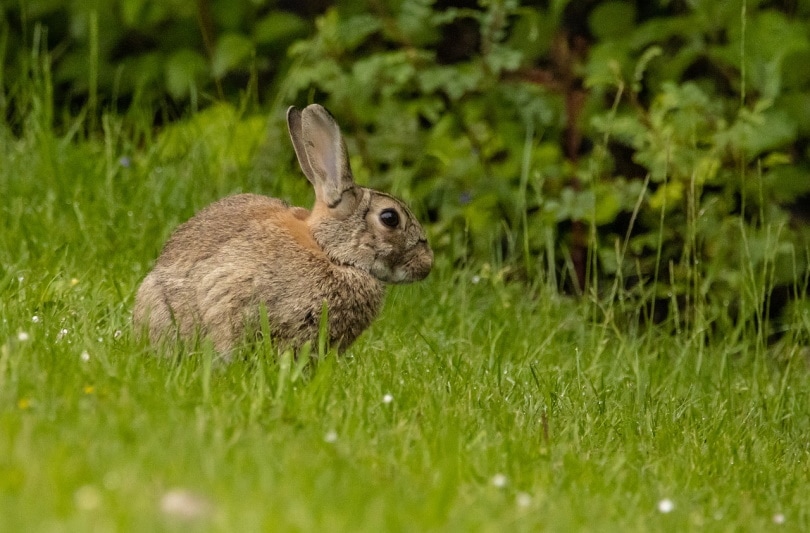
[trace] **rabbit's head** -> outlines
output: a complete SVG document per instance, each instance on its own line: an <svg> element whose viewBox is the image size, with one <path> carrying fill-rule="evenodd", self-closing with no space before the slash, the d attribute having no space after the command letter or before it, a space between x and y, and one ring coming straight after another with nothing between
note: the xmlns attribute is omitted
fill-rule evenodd
<svg viewBox="0 0 810 533"><path fill-rule="evenodd" d="M390 195L355 185L350 167L345 145L338 125L326 109L314 103L302 110L290 107L287 114L289 131L300 166L315 190L316 201L307 222L317 243L332 261L362 269L381 281L389 283L405 283L420 280L427 276L432 266L433 256L423 229L406 205Z"/></svg>

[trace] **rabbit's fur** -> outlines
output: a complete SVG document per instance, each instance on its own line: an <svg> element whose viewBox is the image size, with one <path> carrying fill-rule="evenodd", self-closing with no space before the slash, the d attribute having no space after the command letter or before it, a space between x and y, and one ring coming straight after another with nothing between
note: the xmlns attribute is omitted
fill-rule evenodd
<svg viewBox="0 0 810 533"><path fill-rule="evenodd" d="M197 334L210 338L217 352L228 354L243 338L260 333L262 309L266 309L271 335L280 346L295 348L318 338L323 305L327 307L330 344L344 350L368 327L382 306L386 283L407 283L427 277L434 259L422 227L403 203L389 195L354 184L345 147L338 125L323 107L313 104L300 111L291 107L286 115L291 138L302 170L315 189L316 199L312 211L289 205L278 199L253 194L239 194L214 202L176 229L137 292L133 317L136 331L147 331L152 343L167 339L192 340Z"/></svg>

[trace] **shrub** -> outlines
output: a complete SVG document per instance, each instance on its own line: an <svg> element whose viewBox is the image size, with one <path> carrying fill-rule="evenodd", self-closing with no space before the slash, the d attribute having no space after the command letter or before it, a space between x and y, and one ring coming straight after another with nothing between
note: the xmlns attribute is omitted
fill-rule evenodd
<svg viewBox="0 0 810 533"><path fill-rule="evenodd" d="M808 273L808 139L810 135L809 8L802 3L734 0L654 4L611 0L583 3L562 1L530 7L515 0L481 1L384 0L376 3L342 2L313 17L314 2L283 12L271 1L204 1L196 3L118 0L108 12L50 1L7 6L4 17L4 94L24 102L15 84L25 70L34 35L47 36L58 108L83 105L92 119L97 107L137 109L159 103L171 116L213 100L240 101L239 116L258 103L279 119L261 156L249 163L263 171L287 173L293 163L280 126L281 107L317 100L332 110L347 132L357 178L407 198L430 223L433 244L440 256L457 264L472 261L505 266L500 273L523 279L545 277L566 290L590 289L607 299L630 296L656 319L658 310L699 309L714 317L763 317L773 289L804 295ZM200 123L232 111L220 111L192 119ZM256 131L256 119L248 117L245 132ZM13 107L4 99L6 116Z"/></svg>

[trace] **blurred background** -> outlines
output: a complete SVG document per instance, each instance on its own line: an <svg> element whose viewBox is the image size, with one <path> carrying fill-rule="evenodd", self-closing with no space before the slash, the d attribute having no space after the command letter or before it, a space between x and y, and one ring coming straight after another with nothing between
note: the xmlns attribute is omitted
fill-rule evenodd
<svg viewBox="0 0 810 533"><path fill-rule="evenodd" d="M24 135L32 116L70 140L100 140L107 134L105 116L130 124L133 157L156 141L164 157L185 157L194 152L194 141L228 136L230 144L218 157L227 163L226 172L251 172L264 193L283 192L270 176L294 172L295 164L281 119L287 106L319 102L331 110L345 132L358 181L405 197L429 228L433 245L442 260L453 266L475 264L483 276L552 284L562 291L640 301L653 321L701 301L734 318L740 313L734 301L753 284L763 289L767 314L783 316L807 293L810 229L810 0L517 1L379 0L374 1L174 0L18 0L0 5L0 103L5 137ZM290 186L306 195L306 183Z"/></svg>

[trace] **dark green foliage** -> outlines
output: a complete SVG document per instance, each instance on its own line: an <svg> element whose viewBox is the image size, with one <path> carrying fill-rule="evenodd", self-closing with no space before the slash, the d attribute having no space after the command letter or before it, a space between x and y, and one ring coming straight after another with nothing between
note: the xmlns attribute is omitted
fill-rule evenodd
<svg viewBox="0 0 810 533"><path fill-rule="evenodd" d="M809 25L803 14L737 2L701 3L690 9L672 7L643 15L628 2L600 2L584 13L581 5L558 3L547 9L530 9L513 2L496 2L473 9L443 9L417 3L380 15L329 13L321 19L317 36L290 49L300 62L287 83L289 100L314 94L355 125L357 153L379 184L409 194L433 217L437 246L459 260L467 253L486 260L494 244L529 276L544 268L571 265L571 277L583 284L575 249L588 246L590 280L617 279L616 289L634 289L638 301L672 300L677 306L708 303L746 317L762 312L762 303L740 304L739 294L767 295L775 285L805 290L808 267L808 229L803 222L810 185L801 117L794 111L810 93L798 63L810 54ZM448 64L441 56L442 24L473 20L479 46ZM586 31L568 21L576 16L588 17ZM576 234L578 223L592 228L588 236Z"/></svg>
<svg viewBox="0 0 810 533"><path fill-rule="evenodd" d="M259 82L267 84L286 71L286 49L292 41L310 32L311 22L294 13L276 9L276 2L241 0L202 0L198 2L179 0L128 0L73 2L54 0L32 0L6 3L0 10L6 52L4 60L6 91L13 92L20 77L25 75L32 47L43 44L50 52L57 103L76 109L95 100L97 94L104 106L117 109L163 106L173 110L194 109L214 100L232 96Z"/></svg>
<svg viewBox="0 0 810 533"><path fill-rule="evenodd" d="M253 168L257 189L305 196L307 189L273 182L265 176L287 173L293 164L280 117L285 106L317 100L332 110L348 135L357 179L407 198L430 224L433 244L442 260L490 262L508 265L507 273L522 279L544 275L568 291L590 287L609 300L630 294L658 319L657 309L696 309L698 313L760 319L768 312L770 291L781 286L794 297L807 290L810 199L810 3L728 0L713 2L548 1L537 6L512 0L489 2L410 0L341 3L203 0L196 2L133 0L70 4L45 0L4 6L0 47L3 69L1 106L15 128L36 104L24 91L43 56L48 67L39 86L55 88L40 104L56 106L47 119L69 128L80 109L92 127L101 110L164 109L158 121L205 106L211 108L186 122L168 127L160 142L162 157L182 157L193 151L196 131L210 132L260 108L272 110L269 140L262 145L262 119L245 118L220 169L209 170L219 189L227 188L227 168ZM210 103L227 99L239 107Z"/></svg>
<svg viewBox="0 0 810 533"><path fill-rule="evenodd" d="M622 177L649 180L649 188L639 206L637 225L618 261L601 261L605 274L620 270L623 276L650 277L653 271L668 282L667 291L679 298L725 302L738 300L740 293L767 294L775 286L807 287L809 230L806 224L810 186L806 132L802 133L801 100L809 95L810 84L801 83L795 60L809 53L807 6L793 6L794 12L781 11L777 5L759 9L757 2L698 3L693 9L643 21L617 39L595 45L586 64L585 84L591 89L591 97L600 96L612 102L610 108L594 113L589 125L592 136L603 136L606 154L594 149L592 180L623 184ZM600 256L616 257L610 235L601 233ZM634 166L628 167L620 158L628 153Z"/></svg>

